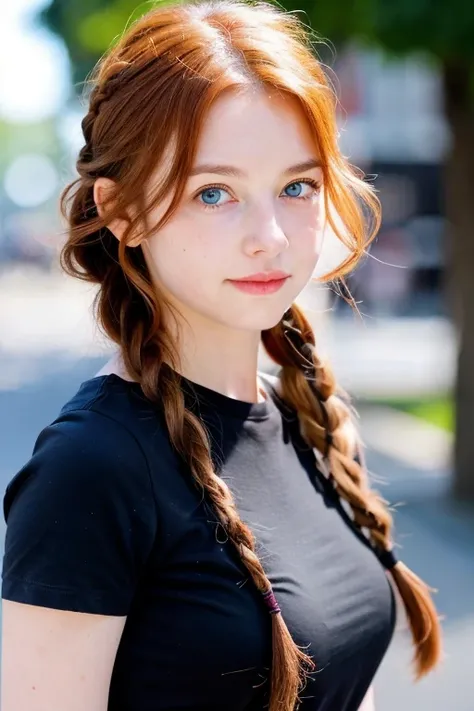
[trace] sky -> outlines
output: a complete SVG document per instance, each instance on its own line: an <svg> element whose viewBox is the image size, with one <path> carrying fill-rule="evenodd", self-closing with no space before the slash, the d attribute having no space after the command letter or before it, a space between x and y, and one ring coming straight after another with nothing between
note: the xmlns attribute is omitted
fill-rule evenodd
<svg viewBox="0 0 474 711"><path fill-rule="evenodd" d="M0 30L0 119L16 122L26 123L38 121L51 116L64 104L69 92L69 65L66 49L61 41L41 26L35 16L41 9L49 4L50 0L8 0L2 4Z"/></svg>

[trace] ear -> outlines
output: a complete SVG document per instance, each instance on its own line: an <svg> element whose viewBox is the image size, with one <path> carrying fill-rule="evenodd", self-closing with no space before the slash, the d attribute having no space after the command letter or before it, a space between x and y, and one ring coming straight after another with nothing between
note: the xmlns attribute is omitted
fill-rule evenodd
<svg viewBox="0 0 474 711"><path fill-rule="evenodd" d="M94 182L93 194L98 213L101 218L106 219L107 213L110 209L114 207L114 194L117 187L115 182L108 178L100 177ZM129 224L128 220L124 218L116 218L107 223L107 227L119 241L122 239ZM137 247L142 240L138 237L128 243L128 247Z"/></svg>

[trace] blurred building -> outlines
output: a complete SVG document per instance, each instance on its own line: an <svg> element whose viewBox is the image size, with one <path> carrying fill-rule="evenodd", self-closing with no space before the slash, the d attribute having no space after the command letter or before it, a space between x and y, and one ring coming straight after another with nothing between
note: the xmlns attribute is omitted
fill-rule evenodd
<svg viewBox="0 0 474 711"><path fill-rule="evenodd" d="M364 302L364 311L388 315L433 315L443 313L444 239L447 226L443 214L442 168L449 141L449 133L443 114L441 81L435 66L422 56L399 60L386 59L381 53L350 46L339 57L334 67L341 106L339 117L343 153L372 178L382 203L383 213L382 228L370 251L370 256L351 278L350 287L354 296ZM339 302L335 308L344 311L344 306Z"/></svg>

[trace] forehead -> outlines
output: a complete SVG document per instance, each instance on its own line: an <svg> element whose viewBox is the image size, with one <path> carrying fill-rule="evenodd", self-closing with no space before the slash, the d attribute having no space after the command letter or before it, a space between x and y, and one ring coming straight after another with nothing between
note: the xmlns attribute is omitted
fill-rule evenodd
<svg viewBox="0 0 474 711"><path fill-rule="evenodd" d="M203 124L197 147L196 163L208 163L216 162L229 164L247 170L253 165L262 169L269 167L285 169L289 165L318 156L316 139L297 97L262 88L252 88L248 90L223 94L213 104Z"/></svg>

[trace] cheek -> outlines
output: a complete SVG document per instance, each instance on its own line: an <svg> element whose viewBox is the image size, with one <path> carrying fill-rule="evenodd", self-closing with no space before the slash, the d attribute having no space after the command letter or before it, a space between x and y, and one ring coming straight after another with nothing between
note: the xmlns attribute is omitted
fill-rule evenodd
<svg viewBox="0 0 474 711"><path fill-rule="evenodd" d="M324 217L322 207L322 203L320 201L315 205L301 208L298 213L294 217L291 224L290 243L295 261L306 265L310 262L315 265L321 253L322 247L324 228Z"/></svg>
<svg viewBox="0 0 474 711"><path fill-rule="evenodd" d="M222 239L218 240L209 230L204 230L195 224L191 226L177 220L169 224L149 240L149 257L152 261L153 274L156 282L167 292L182 300L188 301L204 297L217 282L216 277L222 269L223 256L222 251Z"/></svg>
<svg viewBox="0 0 474 711"><path fill-rule="evenodd" d="M168 262L172 261L174 265L179 265L182 270L190 269L195 275L202 269L208 272L213 270L219 273L226 264L234 259L235 240L234 236L238 233L238 226L235 214L231 214L227 211L204 213L195 208L189 208L183 207L178 215L153 237L155 254Z"/></svg>

